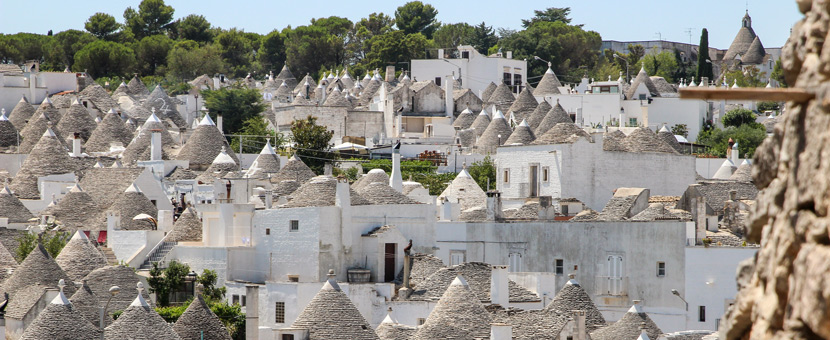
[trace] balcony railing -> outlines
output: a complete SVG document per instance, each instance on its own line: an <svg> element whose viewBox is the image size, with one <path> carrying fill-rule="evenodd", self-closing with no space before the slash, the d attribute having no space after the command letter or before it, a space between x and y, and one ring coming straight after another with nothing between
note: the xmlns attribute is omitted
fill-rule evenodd
<svg viewBox="0 0 830 340"><path fill-rule="evenodd" d="M596 295L615 296L628 296L628 277L617 277L601 276L597 276L595 283L596 291Z"/></svg>

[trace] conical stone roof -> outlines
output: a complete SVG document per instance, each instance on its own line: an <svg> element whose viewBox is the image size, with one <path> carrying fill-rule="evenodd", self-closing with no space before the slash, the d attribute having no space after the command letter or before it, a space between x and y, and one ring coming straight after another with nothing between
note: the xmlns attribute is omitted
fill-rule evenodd
<svg viewBox="0 0 830 340"><path fill-rule="evenodd" d="M106 112L112 109L117 109L119 106L117 102L110 97L110 96L102 86L96 83L93 83L82 90L79 94L80 98L91 102L102 112Z"/></svg>
<svg viewBox="0 0 830 340"><path fill-rule="evenodd" d="M274 94L273 100L282 103L287 103L292 101L293 97L291 88L283 81L277 88Z"/></svg>
<svg viewBox="0 0 830 340"><path fill-rule="evenodd" d="M26 329L20 338L22 340L41 340L45 339L56 340L85 339L99 339L102 332L87 320L78 308L71 303L62 289L59 293L44 310L39 313L37 317ZM67 283L67 287L71 286L71 281Z"/></svg>
<svg viewBox="0 0 830 340"><path fill-rule="evenodd" d="M76 231L72 238L70 239L55 259L58 264L74 282L79 282L91 272L96 269L107 266L107 261L103 254L95 247L82 231Z"/></svg>
<svg viewBox="0 0 830 340"><path fill-rule="evenodd" d="M560 94L562 93L559 89L562 85L558 78L553 71L549 66L547 70L538 84L534 92L534 96L544 96Z"/></svg>
<svg viewBox="0 0 830 340"><path fill-rule="evenodd" d="M549 111L553 108L546 100L542 100L528 117L526 120L531 129L535 131L544 119Z"/></svg>
<svg viewBox="0 0 830 340"><path fill-rule="evenodd" d="M624 152L628 151L626 144L626 135L622 131L618 130L613 131L604 133L603 136L603 151L613 151Z"/></svg>
<svg viewBox="0 0 830 340"><path fill-rule="evenodd" d="M336 202L336 192L337 180L330 176L323 175L312 178L300 186L292 195L293 199L285 206L289 208L304 207L311 207L334 206ZM366 205L372 204L356 192L350 188L351 206Z"/></svg>
<svg viewBox="0 0 830 340"><path fill-rule="evenodd" d="M374 331L360 313L357 308L334 280L330 278L321 289L302 311L292 325L292 328L309 329L309 340L380 340Z"/></svg>
<svg viewBox="0 0 830 340"><path fill-rule="evenodd" d="M139 282L141 282L141 278L132 267L121 265L115 265L99 268L94 270L85 277L85 281L94 295L100 297L105 296L109 300L110 294L108 290L113 286L119 286L123 291L112 298L108 307L107 314L111 317L115 311L122 311L129 307L134 300L134 295L127 292ZM151 299L146 289L142 294L146 301ZM112 318L107 318L107 324L111 323Z"/></svg>
<svg viewBox="0 0 830 340"><path fill-rule="evenodd" d="M724 54L723 61L731 61L738 55L742 56L748 51L751 44L757 36L751 26L751 19L747 13L742 20L742 25L726 53Z"/></svg>
<svg viewBox="0 0 830 340"><path fill-rule="evenodd" d="M288 86L292 88L296 86L297 86L297 81L295 77L290 70L287 65L284 65L283 67L275 79L276 82L279 83L284 80Z"/></svg>
<svg viewBox="0 0 830 340"><path fill-rule="evenodd" d="M456 277L427 318L424 324L420 326L411 340L456 339L473 339L480 338L487 339L490 335L490 325L492 318L470 288L464 279L460 277Z"/></svg>
<svg viewBox="0 0 830 340"><path fill-rule="evenodd" d="M380 89L381 85L381 81L374 78L370 81L369 81L361 93L358 100L359 106L367 106L371 101L375 93Z"/></svg>
<svg viewBox="0 0 830 340"><path fill-rule="evenodd" d="M16 293L21 290L29 287L39 285L45 288L49 287L57 289L59 280L63 279L66 282L72 282L71 278L66 274L45 249L42 244L39 243L29 254L6 281L2 283L2 291L10 295L10 299L14 298ZM70 284L65 287L64 291L71 295L75 292L75 286Z"/></svg>
<svg viewBox="0 0 830 340"><path fill-rule="evenodd" d="M730 178L737 169L736 165L729 159L727 158L721 165L712 177L714 179L721 179L725 180Z"/></svg>
<svg viewBox="0 0 830 340"><path fill-rule="evenodd" d="M137 336L143 339L176 340L181 340L171 327L147 302L142 295L143 285L139 283L139 293L135 299L130 305L114 322L105 329L104 334L105 339L112 340L135 339ZM121 294L130 294L126 292Z"/></svg>
<svg viewBox="0 0 830 340"><path fill-rule="evenodd" d="M496 84L492 82L490 82L490 83L482 92L481 98L482 102L486 103L492 94L496 89Z"/></svg>
<svg viewBox="0 0 830 340"><path fill-rule="evenodd" d="M143 99L149 96L150 92L146 86L141 80L141 79L135 76L129 81L128 86L130 94L134 97L139 99Z"/></svg>
<svg viewBox="0 0 830 340"><path fill-rule="evenodd" d="M527 122L524 119L513 131L509 138L504 142L504 145L508 145L519 144L526 145L530 144L534 139L535 141L535 136L531 128Z"/></svg>
<svg viewBox="0 0 830 340"><path fill-rule="evenodd" d="M223 178L231 172L237 171L238 167L236 161L228 154L224 148L223 148L210 165L203 173L197 176L196 180L203 183L213 183L215 179Z"/></svg>
<svg viewBox="0 0 830 340"><path fill-rule="evenodd" d="M147 110L155 109L156 113L163 117L170 119L178 128L186 128L187 126L186 122L179 113L177 107L177 101L168 96L167 92L159 85L157 85L147 98L143 106Z"/></svg>
<svg viewBox="0 0 830 340"><path fill-rule="evenodd" d="M119 84L119 85L116 89L116 90L112 92L111 97L111 98L117 102L121 97L128 97L132 98L129 88L126 83L123 82Z"/></svg>
<svg viewBox="0 0 830 340"><path fill-rule="evenodd" d="M571 278L556 295L551 303L544 308L547 310L553 310L563 314L567 314L575 310L581 310L586 312L586 326L588 333L606 325L606 321L590 297L581 285L575 279Z"/></svg>
<svg viewBox="0 0 830 340"><path fill-rule="evenodd" d="M271 145L269 140L263 148L246 173L246 177L251 178L266 178L270 175L276 174L280 169L280 159Z"/></svg>
<svg viewBox="0 0 830 340"><path fill-rule="evenodd" d="M659 96L660 92L659 91L643 67L639 72L629 88L625 91L625 95L626 99L631 100L638 99L634 97L634 96L640 84L644 84L648 91L651 96Z"/></svg>
<svg viewBox="0 0 830 340"><path fill-rule="evenodd" d="M758 36L756 36L753 41L748 48L746 52L742 55L741 60L742 64L755 65L763 63L764 56L767 54Z"/></svg>
<svg viewBox="0 0 830 340"><path fill-rule="evenodd" d="M13 192L9 189L8 185L4 185L3 189L0 192L0 217L8 218L8 223L28 223L28 220L35 217L22 203Z"/></svg>
<svg viewBox="0 0 830 340"><path fill-rule="evenodd" d="M683 152L683 149L677 140L674 134L665 126L664 126L658 131L657 136L673 149L679 153Z"/></svg>
<svg viewBox="0 0 830 340"><path fill-rule="evenodd" d="M506 118L504 116L500 111L497 111L487 128L478 140L476 146L482 153L487 152L494 153L496 148L504 143L512 133L512 129Z"/></svg>
<svg viewBox="0 0 830 340"><path fill-rule="evenodd" d="M590 334L592 340L606 340L637 339L641 333L641 328L645 322L645 330L650 339L657 339L663 332L649 317L638 304L634 304L624 315L620 320L606 327L598 329Z"/></svg>
<svg viewBox="0 0 830 340"><path fill-rule="evenodd" d="M358 193L372 204L375 205L400 204L422 204L414 200L397 191L386 183L375 183L371 183L362 188Z"/></svg>
<svg viewBox="0 0 830 340"><path fill-rule="evenodd" d="M78 289L69 299L77 313L81 315L86 320L94 325L94 326L99 327L99 321L100 323L99 315L100 301L94 294L85 281L82 281L82 285Z"/></svg>
<svg viewBox="0 0 830 340"><path fill-rule="evenodd" d="M303 90L307 83L309 87L309 92L312 93L317 86L317 84L315 80L308 74L294 87L294 93L298 93Z"/></svg>
<svg viewBox="0 0 830 340"><path fill-rule="evenodd" d="M226 340L231 340L230 335L220 319L213 313L201 295L198 293L189 306L173 325L173 329L182 340L201 340L205 339Z"/></svg>
<svg viewBox="0 0 830 340"><path fill-rule="evenodd" d="M301 160L294 154L287 162L286 164L278 173L271 177L271 183L279 183L286 180L295 181L299 183L303 183L308 180L316 176L316 174Z"/></svg>
<svg viewBox="0 0 830 340"><path fill-rule="evenodd" d="M504 83L500 83L493 92L485 103L486 107L496 106L497 110L502 110L500 111L506 112L514 102L516 99L512 93L509 86L505 85Z"/></svg>
<svg viewBox="0 0 830 340"><path fill-rule="evenodd" d="M649 206L630 218L631 221L648 221L663 220L667 220L680 219L667 209L665 207L662 203L650 203Z"/></svg>
<svg viewBox="0 0 830 340"><path fill-rule="evenodd" d="M440 198L444 197L451 198L455 198L461 206L461 210L466 210L472 208L486 206L486 195L484 191L470 175L465 167L438 197Z"/></svg>
<svg viewBox="0 0 830 340"><path fill-rule="evenodd" d="M13 124L18 131L22 131L25 126L27 121L31 119L36 110L23 96L10 113L8 117L9 121Z"/></svg>
<svg viewBox="0 0 830 340"><path fill-rule="evenodd" d="M169 159L169 155L176 146L176 145L167 129L166 125L155 115L151 114L150 118L146 120L130 143L126 147L122 155L123 164L131 165L140 160L142 161L150 159L150 151L152 132L161 132L163 159Z"/></svg>
<svg viewBox="0 0 830 340"><path fill-rule="evenodd" d="M193 133L181 149L176 157L179 160L189 160L190 168L199 170L208 168L223 150L238 164L239 159L230 147L222 132L218 129L209 115L205 115Z"/></svg>
<svg viewBox="0 0 830 340"><path fill-rule="evenodd" d="M10 188L19 197L25 199L36 199L40 197L40 193L38 189L38 178L44 176L59 174L64 174L74 172L75 167L66 150L50 128L46 131L31 151L18 172L15 176Z"/></svg>
<svg viewBox="0 0 830 340"><path fill-rule="evenodd" d="M474 130L477 137L480 137L485 131L489 125L491 121L489 114L485 109L481 109L483 110L478 114L470 127Z"/></svg>
<svg viewBox="0 0 830 340"><path fill-rule="evenodd" d="M565 110L557 100L557 104L550 109L534 131L535 135L538 136L544 135L545 133L557 124L562 123L568 123L573 124L573 120L571 118Z"/></svg>
<svg viewBox="0 0 830 340"><path fill-rule="evenodd" d="M115 111L111 110L105 114L103 119L92 132L84 145L87 152L106 152L110 150L111 142L121 142L124 147L128 146L133 136L132 131L129 130Z"/></svg>
<svg viewBox="0 0 830 340"><path fill-rule="evenodd" d="M641 127L636 129L627 136L625 141L626 145L626 149L630 152L659 152L676 154L678 152L669 145L649 128L647 127Z"/></svg>
<svg viewBox="0 0 830 340"><path fill-rule="evenodd" d="M383 183L388 184L390 179L387 173L382 169L371 169L366 175L362 176L355 181L351 186L353 190L360 192L364 188L370 184L375 183Z"/></svg>
<svg viewBox="0 0 830 340"><path fill-rule="evenodd" d="M70 137L71 137L77 132L84 143L88 139L97 125L95 121L83 105L76 99L61 119L56 125L56 130L60 135Z"/></svg>
<svg viewBox="0 0 830 340"><path fill-rule="evenodd" d="M57 135L57 140L63 145L65 141L62 135L55 128L55 126L58 122L54 116L44 112L36 113L26 126L20 133L22 139L17 153L31 153L33 148L44 134L48 128L51 128L53 134Z"/></svg>
<svg viewBox="0 0 830 340"><path fill-rule="evenodd" d="M191 207L188 207L174 223L172 231L168 235L167 237L170 242L198 242L202 241L202 222L195 210Z"/></svg>
<svg viewBox="0 0 830 340"><path fill-rule="evenodd" d="M453 127L455 127L463 130L468 128L472 125L476 118L476 114L472 112L468 107L462 111L453 123Z"/></svg>
<svg viewBox="0 0 830 340"><path fill-rule="evenodd" d="M334 106L347 107L351 107L351 103L350 103L339 89L340 88L335 88L326 98L322 106Z"/></svg>
<svg viewBox="0 0 830 340"><path fill-rule="evenodd" d="M590 141L591 139L590 135L581 128L572 123L559 123L542 135L537 137L537 138L532 144L536 145L545 144L571 144L582 138L584 138Z"/></svg>
<svg viewBox="0 0 830 340"><path fill-rule="evenodd" d="M527 85L518 95L513 103L509 108L507 112L511 112L515 116L516 122L520 122L528 118L529 116L535 109L539 104L532 93L529 87Z"/></svg>
<svg viewBox="0 0 830 340"><path fill-rule="evenodd" d="M0 282L4 282L17 268L19 264L9 250L0 242Z"/></svg>
<svg viewBox="0 0 830 340"><path fill-rule="evenodd" d="M49 118L56 123L60 120L61 116L61 112L55 105L49 97L46 97L36 109L32 116L36 117L40 114L45 112ZM59 97L67 101L67 104L71 103L70 101L71 97L67 95L66 96Z"/></svg>
<svg viewBox="0 0 830 340"><path fill-rule="evenodd" d="M735 171L728 179L743 182L754 182L752 175L752 166L750 162L745 159Z"/></svg>
<svg viewBox="0 0 830 340"><path fill-rule="evenodd" d="M153 227L149 221L143 220L133 220L134 217L143 213L156 218L158 214L158 209L138 188L134 183L113 201L109 208L98 217L98 222L89 228L95 227L106 228L107 213L118 213L120 216L120 228L123 230L151 230Z"/></svg>

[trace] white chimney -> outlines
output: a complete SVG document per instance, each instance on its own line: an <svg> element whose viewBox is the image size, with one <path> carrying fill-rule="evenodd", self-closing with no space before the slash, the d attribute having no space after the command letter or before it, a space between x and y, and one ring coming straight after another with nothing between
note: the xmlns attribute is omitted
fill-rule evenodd
<svg viewBox="0 0 830 340"><path fill-rule="evenodd" d="M438 49L437 55L437 59L444 59L444 49Z"/></svg>
<svg viewBox="0 0 830 340"><path fill-rule="evenodd" d="M75 157L81 157L81 141L82 141L78 133L76 133L72 141L73 148L72 151L72 156Z"/></svg>
<svg viewBox="0 0 830 340"><path fill-rule="evenodd" d="M454 99L453 92L453 81L452 77L447 77L447 81L445 83L445 108L446 108L445 112L447 117L451 119L451 123L453 120L454 102L453 97Z"/></svg>
<svg viewBox="0 0 830 340"><path fill-rule="evenodd" d="M493 265L491 271L491 279L490 296L491 304L499 305L503 308L508 308L509 302L508 268L508 265Z"/></svg>
<svg viewBox="0 0 830 340"><path fill-rule="evenodd" d="M393 82L395 79L395 66L388 66L386 67L385 80L387 82Z"/></svg>
<svg viewBox="0 0 830 340"><path fill-rule="evenodd" d="M151 161L158 161L162 160L162 149L161 132L152 132L151 137Z"/></svg>
<svg viewBox="0 0 830 340"><path fill-rule="evenodd" d="M267 209L271 209L273 205L273 190L266 190L265 193L265 208Z"/></svg>
<svg viewBox="0 0 830 340"><path fill-rule="evenodd" d="M740 163L739 158L738 142L736 141L733 145L731 149L731 157L730 157L732 161L737 167Z"/></svg>
<svg viewBox="0 0 830 340"><path fill-rule="evenodd" d="M167 232L172 231L173 225L173 210L158 210L158 217L157 221L158 225L158 230Z"/></svg>
<svg viewBox="0 0 830 340"><path fill-rule="evenodd" d="M107 222L107 230L120 230L120 213L112 211L108 211L106 214Z"/></svg>
<svg viewBox="0 0 830 340"><path fill-rule="evenodd" d="M507 51L506 54L506 58L508 59L512 59L512 51Z"/></svg>
<svg viewBox="0 0 830 340"><path fill-rule="evenodd" d="M328 162L324 164L324 175L328 176L332 176L333 171L333 167L332 163L328 163Z"/></svg>
<svg viewBox="0 0 830 340"><path fill-rule="evenodd" d="M389 185L398 192L402 192L402 178L400 166L401 159L400 150L400 141L393 147L392 160L392 172L389 181Z"/></svg>
<svg viewBox="0 0 830 340"><path fill-rule="evenodd" d="M586 312L583 310L573 310L574 315L575 327L573 334L573 340L587 340L586 316Z"/></svg>
<svg viewBox="0 0 830 340"><path fill-rule="evenodd" d="M246 299L246 311L245 315L246 321L246 339L251 340L258 340L259 330L258 310L259 286L255 285L245 285L246 291L245 295Z"/></svg>
<svg viewBox="0 0 830 340"><path fill-rule="evenodd" d="M512 326L508 324L496 323L491 323L491 331L490 340L513 340L512 333Z"/></svg>
<svg viewBox="0 0 830 340"><path fill-rule="evenodd" d="M217 119L216 124L217 127L220 132L224 133L223 130L223 119L222 115L217 115Z"/></svg>
<svg viewBox="0 0 830 340"><path fill-rule="evenodd" d="M486 199L487 219L488 221L499 220L502 218L502 204L500 196L500 192L496 191L489 191L486 193L487 197Z"/></svg>

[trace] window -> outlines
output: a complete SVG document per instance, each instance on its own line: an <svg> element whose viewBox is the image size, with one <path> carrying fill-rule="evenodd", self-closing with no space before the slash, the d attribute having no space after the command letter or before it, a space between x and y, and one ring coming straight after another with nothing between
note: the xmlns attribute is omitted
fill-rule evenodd
<svg viewBox="0 0 830 340"><path fill-rule="evenodd" d="M232 304L239 304L239 295L235 294L233 294L232 297Z"/></svg>
<svg viewBox="0 0 830 340"><path fill-rule="evenodd" d="M246 306L246 295L242 295L241 298L241 306L244 307Z"/></svg>
<svg viewBox="0 0 830 340"><path fill-rule="evenodd" d="M295 340L295 338L293 334L283 334L281 338L281 340Z"/></svg>
<svg viewBox="0 0 830 340"><path fill-rule="evenodd" d="M441 77L435 77L435 81L434 81L436 85L440 87L441 85Z"/></svg>
<svg viewBox="0 0 830 340"><path fill-rule="evenodd" d="M522 75L519 73L517 73L521 71L517 70L515 74L513 76L513 83L517 88L521 86L522 86Z"/></svg>
<svg viewBox="0 0 830 340"><path fill-rule="evenodd" d="M288 275L288 281L291 282L299 282L299 275Z"/></svg>
<svg viewBox="0 0 830 340"><path fill-rule="evenodd" d="M542 170L542 181L545 182L549 182L549 167L543 167Z"/></svg>
<svg viewBox="0 0 830 340"><path fill-rule="evenodd" d="M291 220L290 222L290 226L289 231L291 232L295 232L299 230L299 221L297 220Z"/></svg>
<svg viewBox="0 0 830 340"><path fill-rule="evenodd" d="M639 94L639 100L645 100L647 99L647 95L645 94Z"/></svg>
<svg viewBox="0 0 830 340"><path fill-rule="evenodd" d="M706 310L705 306L699 306L699 322L705 322L706 320Z"/></svg>
<svg viewBox="0 0 830 340"><path fill-rule="evenodd" d="M270 228L266 228L265 230L265 234L268 235L270 235Z"/></svg>
<svg viewBox="0 0 830 340"><path fill-rule="evenodd" d="M666 269L665 262L657 262L657 277L665 277L666 273Z"/></svg>
<svg viewBox="0 0 830 340"><path fill-rule="evenodd" d="M425 318L417 318L417 325L420 326L424 324L425 322Z"/></svg>
<svg viewBox="0 0 830 340"><path fill-rule="evenodd" d="M469 54L471 53L468 51L462 51L462 58L468 59L470 58Z"/></svg>
<svg viewBox="0 0 830 340"><path fill-rule="evenodd" d="M504 169L503 172L503 182L505 183L509 183L509 169Z"/></svg>
<svg viewBox="0 0 830 340"><path fill-rule="evenodd" d="M450 266L457 265L464 263L466 259L465 260L466 255L464 250L450 250Z"/></svg>
<svg viewBox="0 0 830 340"><path fill-rule="evenodd" d="M509 72L509 68L506 68L505 72L503 74L503 83L506 85L511 85L511 81L512 77L511 73Z"/></svg>
<svg viewBox="0 0 830 340"><path fill-rule="evenodd" d="M562 215L569 216L569 205L567 204L563 204L560 207Z"/></svg>
<svg viewBox="0 0 830 340"><path fill-rule="evenodd" d="M638 125L637 118L629 118L629 127L637 127Z"/></svg>
<svg viewBox="0 0 830 340"><path fill-rule="evenodd" d="M515 252L513 252L509 254L509 272L521 272L522 270L522 257L521 253Z"/></svg>
<svg viewBox="0 0 830 340"><path fill-rule="evenodd" d="M275 323L285 323L285 303L283 302L275 302Z"/></svg>
<svg viewBox="0 0 830 340"><path fill-rule="evenodd" d="M564 260L562 259L556 259L555 262L555 268L554 273L557 275L563 275L564 273Z"/></svg>

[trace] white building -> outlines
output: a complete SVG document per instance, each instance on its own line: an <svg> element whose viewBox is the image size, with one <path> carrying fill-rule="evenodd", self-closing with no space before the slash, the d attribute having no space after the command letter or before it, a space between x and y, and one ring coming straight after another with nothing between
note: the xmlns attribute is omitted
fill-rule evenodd
<svg viewBox="0 0 830 340"><path fill-rule="evenodd" d="M498 84L502 82L508 85L520 87L527 81L527 61L512 59L512 52L508 51L503 55L486 56L479 53L472 46L464 45L458 47L456 51L438 49L438 59L412 59L412 79L416 81L434 80L440 87L448 76L454 76L460 80L461 87L470 89L480 97L485 88L492 82ZM452 58L447 58L445 54L452 55Z"/></svg>

